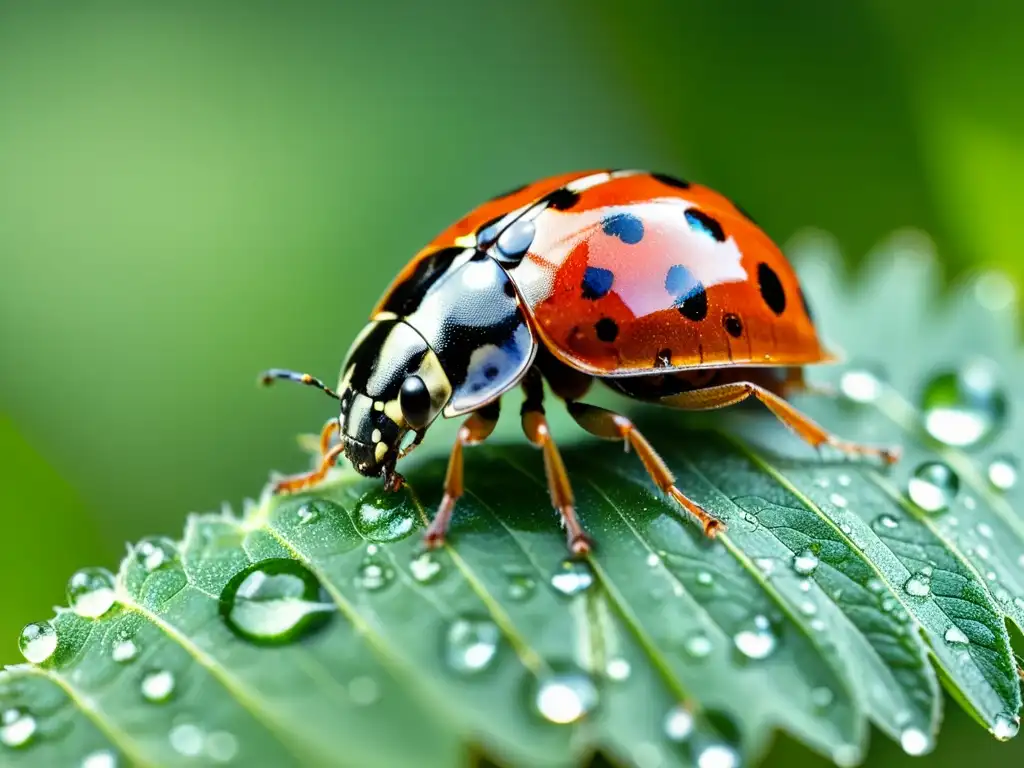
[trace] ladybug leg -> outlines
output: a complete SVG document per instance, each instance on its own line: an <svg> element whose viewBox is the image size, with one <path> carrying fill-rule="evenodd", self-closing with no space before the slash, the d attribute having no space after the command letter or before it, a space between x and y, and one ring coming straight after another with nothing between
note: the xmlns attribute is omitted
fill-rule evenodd
<svg viewBox="0 0 1024 768"><path fill-rule="evenodd" d="M500 411L499 401L495 401L469 416L460 428L450 455L444 486L444 495L436 513L424 536L424 543L428 550L443 546L456 501L463 494L463 447L481 443L492 433L497 423Z"/></svg>
<svg viewBox="0 0 1024 768"><path fill-rule="evenodd" d="M569 478L560 454L550 432L543 408L543 384L537 369L533 367L523 380L523 387L526 395L521 410L522 428L528 440L542 449L545 469L552 504L560 516L566 530L568 548L575 555L586 555L591 549L592 543L579 521L575 511L575 502Z"/></svg>
<svg viewBox="0 0 1024 768"><path fill-rule="evenodd" d="M325 423L321 432L320 439L320 453L321 457L326 456L330 448L330 443L333 436L339 429L339 422L337 418L332 418Z"/></svg>
<svg viewBox="0 0 1024 768"><path fill-rule="evenodd" d="M887 464L894 464L899 458L899 449L894 447L889 449L863 445L835 437L778 395L757 384L749 382L736 382L696 390L660 399L660 403L688 410L705 410L721 408L741 402L752 395L761 402L781 421L792 429L796 434L815 448L828 445L850 456L868 456L880 458Z"/></svg>
<svg viewBox="0 0 1024 768"><path fill-rule="evenodd" d="M712 537L726 530L726 524L711 515L681 492L675 484L675 478L664 462L647 440L626 417L593 405L569 401L566 406L570 414L583 429L600 438L623 441L628 448L632 447L659 489L670 496L686 510L702 527L707 536Z"/></svg>
<svg viewBox="0 0 1024 768"><path fill-rule="evenodd" d="M291 493L302 490L318 483L323 480L334 465L338 457L344 451L344 443L339 443L325 452L321 459L320 467L310 472L281 479L273 484L273 493Z"/></svg>

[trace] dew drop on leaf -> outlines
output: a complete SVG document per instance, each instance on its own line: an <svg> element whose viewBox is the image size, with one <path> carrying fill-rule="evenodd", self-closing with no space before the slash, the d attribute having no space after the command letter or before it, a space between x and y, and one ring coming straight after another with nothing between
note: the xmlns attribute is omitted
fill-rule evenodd
<svg viewBox="0 0 1024 768"><path fill-rule="evenodd" d="M723 744L709 744L698 753L696 761L698 768L736 768L740 763L739 755L733 747Z"/></svg>
<svg viewBox="0 0 1024 768"><path fill-rule="evenodd" d="M692 714L682 705L675 705L666 715L663 728L666 736L670 741L677 742L684 742L691 736L694 726L694 720Z"/></svg>
<svg viewBox="0 0 1024 768"><path fill-rule="evenodd" d="M871 403L876 401L882 393L883 387L883 382L880 372L868 366L854 368L844 371L840 379L840 390L847 399L860 403Z"/></svg>
<svg viewBox="0 0 1024 768"><path fill-rule="evenodd" d="M932 437L947 445L968 448L978 445L994 435L1005 421L1007 406L1006 395L999 383L995 367L986 361L977 360L954 372L946 372L936 375L926 384L922 396L922 408L925 428Z"/></svg>
<svg viewBox="0 0 1024 768"><path fill-rule="evenodd" d="M227 763L232 761L236 757L239 747L237 737L232 733L225 731L215 731L206 736L204 744L206 753L214 762L221 763Z"/></svg>
<svg viewBox="0 0 1024 768"><path fill-rule="evenodd" d="M838 493L834 493L829 496L829 500L832 504L838 508L846 508L848 504L848 500L842 495Z"/></svg>
<svg viewBox="0 0 1024 768"><path fill-rule="evenodd" d="M516 571L506 571L507 585L507 594L509 599L515 602L524 602L534 595L536 589L536 580L531 576L525 573Z"/></svg>
<svg viewBox="0 0 1024 768"><path fill-rule="evenodd" d="M991 732L995 738L1001 741L1007 741L1017 736L1020 725L1020 720L1019 716L1002 713L996 716Z"/></svg>
<svg viewBox="0 0 1024 768"><path fill-rule="evenodd" d="M1016 458L1008 455L1003 455L993 459L989 464L987 470L987 475L990 483L998 490L1005 491L1012 489L1017 483L1019 468Z"/></svg>
<svg viewBox="0 0 1024 768"><path fill-rule="evenodd" d="M441 575L442 567L436 556L428 551L421 553L412 559L409 566L410 572L415 580L420 583L429 583L435 580Z"/></svg>
<svg viewBox="0 0 1024 768"><path fill-rule="evenodd" d="M300 525L307 525L315 523L319 520L320 514L316 504L312 503L304 503L297 508L296 513L296 517Z"/></svg>
<svg viewBox="0 0 1024 768"><path fill-rule="evenodd" d="M714 576L708 571L702 570L697 573L696 580L699 585L704 586L711 586L714 582Z"/></svg>
<svg viewBox="0 0 1024 768"><path fill-rule="evenodd" d="M534 697L534 705L537 711L544 719L557 724L568 724L578 721L596 708L599 700L597 688L589 677L580 672L569 672L552 675L541 680L537 685Z"/></svg>
<svg viewBox="0 0 1024 768"><path fill-rule="evenodd" d="M49 621L28 624L24 627L19 638L19 648L24 658L31 663L39 664L50 658L56 650L58 643L57 631Z"/></svg>
<svg viewBox="0 0 1024 768"><path fill-rule="evenodd" d="M903 730L900 736L900 744L905 753L912 756L918 756L924 754L930 749L931 745L929 737L923 732L916 728L908 728Z"/></svg>
<svg viewBox="0 0 1024 768"><path fill-rule="evenodd" d="M959 491L960 483L958 475L947 465L941 462L926 462L917 467L908 482L907 491L910 500L922 510L931 514L938 514L949 508Z"/></svg>
<svg viewBox="0 0 1024 768"><path fill-rule="evenodd" d="M947 643L955 645L962 645L970 643L968 636L956 626L953 626L948 628L944 634L944 638Z"/></svg>
<svg viewBox="0 0 1024 768"><path fill-rule="evenodd" d="M796 573L805 576L812 574L817 568L820 562L818 556L809 548L795 555L793 561L793 568Z"/></svg>
<svg viewBox="0 0 1024 768"><path fill-rule="evenodd" d="M449 668L463 674L474 674L488 668L496 655L501 633L495 623L487 619L459 618L452 622L447 629L445 644L445 660Z"/></svg>
<svg viewBox="0 0 1024 768"><path fill-rule="evenodd" d="M115 578L108 570L101 568L85 568L74 573L68 583L67 590L67 596L69 604L76 614L84 618L97 618L108 612L113 606L116 601L115 584Z"/></svg>
<svg viewBox="0 0 1024 768"><path fill-rule="evenodd" d="M136 643L130 638L123 638L116 641L111 650L111 656L112 660L118 663L126 663L135 659L138 655L139 649Z"/></svg>
<svg viewBox="0 0 1024 768"><path fill-rule="evenodd" d="M564 560L551 577L550 582L553 588L560 593L567 596L574 596L587 590L593 584L593 575L588 565L584 561Z"/></svg>
<svg viewBox="0 0 1024 768"><path fill-rule="evenodd" d="M899 527L899 521L891 515L884 514L879 516L873 521L872 526L875 530L882 533L894 530Z"/></svg>
<svg viewBox="0 0 1024 768"><path fill-rule="evenodd" d="M858 764L860 760L860 753L856 746L848 744L844 744L834 749L832 753L833 762L840 768L852 768Z"/></svg>
<svg viewBox="0 0 1024 768"><path fill-rule="evenodd" d="M746 657L759 660L769 657L775 649L777 642L767 618L762 615L754 616L752 627L740 631L733 638L736 648Z"/></svg>
<svg viewBox="0 0 1024 768"><path fill-rule="evenodd" d="M372 549L368 547L368 553L361 564L355 580L356 585L368 591L374 592L382 589L393 581L395 574L394 570L389 563L376 555L376 548L371 545Z"/></svg>
<svg viewBox="0 0 1024 768"><path fill-rule="evenodd" d="M166 537L154 536L142 539L133 547L133 556L136 562L148 572L152 572L175 562L178 558L178 551L174 542Z"/></svg>
<svg viewBox="0 0 1024 768"><path fill-rule="evenodd" d="M168 740L175 751L186 757L196 757L200 755L203 749L203 731L193 723L179 723L172 728L168 736Z"/></svg>
<svg viewBox="0 0 1024 768"><path fill-rule="evenodd" d="M229 628L238 636L255 644L276 645L293 642L326 625L334 613L336 606L329 601L315 575L299 562L286 558L274 558L252 564L230 580L222 592L219 606L221 616Z"/></svg>
<svg viewBox="0 0 1024 768"><path fill-rule="evenodd" d="M832 690L826 687L817 687L811 691L811 700L813 705L819 710L823 710L830 706L834 699L834 694Z"/></svg>
<svg viewBox="0 0 1024 768"><path fill-rule="evenodd" d="M689 636L684 643L684 650L692 657L696 659L702 659L708 656L713 649L712 641L705 634L700 633Z"/></svg>
<svg viewBox="0 0 1024 768"><path fill-rule="evenodd" d="M80 764L80 768L116 768L117 764L117 760L116 756L113 752L106 750L100 750L86 755L82 760Z"/></svg>
<svg viewBox="0 0 1024 768"><path fill-rule="evenodd" d="M931 591L931 568L926 568L913 574L904 585L904 589L907 594L916 597L926 597L930 595Z"/></svg>
<svg viewBox="0 0 1024 768"><path fill-rule="evenodd" d="M414 513L411 505L406 499L396 505L395 495L378 490L367 492L358 502L354 515L355 527L366 540L378 542L390 542L402 539L409 535L415 527Z"/></svg>
<svg viewBox="0 0 1024 768"><path fill-rule="evenodd" d="M37 730L37 723L34 717L24 709L12 708L4 711L0 717L0 742L8 747L22 747L28 745Z"/></svg>
<svg viewBox="0 0 1024 768"><path fill-rule="evenodd" d="M648 554L646 559L646 563L649 567L653 568L658 566L661 562L661 558L656 553L652 552Z"/></svg>
<svg viewBox="0 0 1024 768"><path fill-rule="evenodd" d="M144 675L141 681L140 691L146 700L155 703L162 703L168 701L173 694L176 683L173 673L167 670L151 670Z"/></svg>
<svg viewBox="0 0 1024 768"><path fill-rule="evenodd" d="M607 676L611 679L617 681L623 681L627 679L631 673L631 664L625 659L616 657L609 660L606 665L605 671Z"/></svg>

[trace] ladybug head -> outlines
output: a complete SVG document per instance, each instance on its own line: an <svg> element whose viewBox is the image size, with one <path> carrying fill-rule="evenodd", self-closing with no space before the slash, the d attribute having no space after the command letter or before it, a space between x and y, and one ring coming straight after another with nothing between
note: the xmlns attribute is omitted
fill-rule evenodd
<svg viewBox="0 0 1024 768"><path fill-rule="evenodd" d="M418 332L406 323L396 319L381 319L370 323L354 342L345 362L338 393L341 404L339 421L345 456L357 471L366 476L383 476L389 484L395 481L394 467L397 460L419 443L427 429L451 398L452 388L437 356ZM415 438L403 452L402 444L411 433Z"/></svg>

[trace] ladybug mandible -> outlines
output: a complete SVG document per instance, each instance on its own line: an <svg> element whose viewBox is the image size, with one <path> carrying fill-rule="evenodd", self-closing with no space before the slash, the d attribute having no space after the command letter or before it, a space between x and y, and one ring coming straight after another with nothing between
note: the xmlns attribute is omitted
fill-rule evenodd
<svg viewBox="0 0 1024 768"><path fill-rule="evenodd" d="M276 492L295 492L321 481L342 453L363 476L382 477L391 490L402 486L395 462L417 446L436 417L468 416L451 451L443 499L424 539L429 547L443 543L456 501L463 492L463 447L485 441L498 421L500 397L519 384L523 387L522 426L528 440L542 449L552 503L562 518L571 552L586 553L592 545L576 516L570 482L545 418L542 402L544 378L582 428L598 437L623 441L636 452L656 485L675 500L712 536L725 525L687 497L651 445L624 416L579 401L596 378L628 397L689 410L719 409L754 396L812 446L830 445L849 455L869 455L894 463L898 451L858 445L835 438L783 399L785 393L803 385L801 366L833 360L820 343L798 279L779 248L737 206L713 190L666 175L632 170L573 173L540 180L484 203L442 233L413 259L387 290L348 353L336 393L312 376L275 369L262 375L265 384L279 377L318 387L340 401L340 415L323 427L319 469L275 483ZM342 439L330 446L335 431Z"/></svg>

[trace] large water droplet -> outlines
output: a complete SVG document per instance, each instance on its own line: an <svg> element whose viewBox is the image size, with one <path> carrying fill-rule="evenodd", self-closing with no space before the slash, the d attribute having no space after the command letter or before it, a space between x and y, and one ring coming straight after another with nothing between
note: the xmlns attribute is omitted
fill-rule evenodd
<svg viewBox="0 0 1024 768"><path fill-rule="evenodd" d="M1006 491L1011 489L1016 485L1019 471L1019 466L1015 457L1008 455L1002 455L993 459L988 466L987 473L990 483L999 490Z"/></svg>
<svg viewBox="0 0 1024 768"><path fill-rule="evenodd" d="M962 630L955 626L948 628L944 634L944 638L947 643L956 645L958 644L962 645L970 642L968 637Z"/></svg>
<svg viewBox="0 0 1024 768"><path fill-rule="evenodd" d="M436 580L441 574L442 568L441 564L433 553L427 551L421 553L410 561L410 572L415 580L420 583L429 583Z"/></svg>
<svg viewBox="0 0 1024 768"><path fill-rule="evenodd" d="M592 680L582 673L570 672L550 676L539 682L534 698L534 705L541 716L552 723L567 724L578 721L596 708L599 700L598 691Z"/></svg>
<svg viewBox="0 0 1024 768"><path fill-rule="evenodd" d="M1019 731L1020 724L1020 720L1019 716L1002 713L996 716L991 732L995 738L1001 741L1006 741L1016 737Z"/></svg>
<svg viewBox="0 0 1024 768"><path fill-rule="evenodd" d="M4 711L0 717L0 742L9 747L22 747L28 745L37 730L37 723L34 717L23 709L13 708Z"/></svg>
<svg viewBox="0 0 1024 768"><path fill-rule="evenodd" d="M996 368L986 361L974 361L956 372L941 373L930 380L923 391L922 400L925 428L932 437L948 445L960 447L973 447L990 438L1004 423L1007 410L1007 399L998 379Z"/></svg>
<svg viewBox="0 0 1024 768"><path fill-rule="evenodd" d="M735 768L739 765L740 761L739 755L733 747L725 744L709 744L700 751L697 757L697 764L698 768Z"/></svg>
<svg viewBox="0 0 1024 768"><path fill-rule="evenodd" d="M713 649L713 644L709 637L701 632L688 637L684 643L684 649L688 655L696 659L701 659L707 657Z"/></svg>
<svg viewBox="0 0 1024 768"><path fill-rule="evenodd" d="M809 547L793 557L793 568L798 574L806 576L812 574L817 568L820 562L818 556Z"/></svg>
<svg viewBox="0 0 1024 768"><path fill-rule="evenodd" d="M178 551L174 542L166 537L154 536L141 539L133 549L133 555L136 562L148 572L152 572L175 562L178 557Z"/></svg>
<svg viewBox="0 0 1024 768"><path fill-rule="evenodd" d="M80 616L86 618L96 618L101 616L111 609L116 601L115 584L115 578L110 572L102 568L87 568L77 571L69 580L67 588L67 596L70 607Z"/></svg>
<svg viewBox="0 0 1024 768"><path fill-rule="evenodd" d="M455 671L466 674L476 673L488 668L495 656L500 638L500 630L491 620L460 618L450 624L446 633L445 656L448 666Z"/></svg>
<svg viewBox="0 0 1024 768"><path fill-rule="evenodd" d="M736 648L745 656L752 659L765 659L775 650L777 640L766 617L759 615L754 617L752 627L740 631L733 638Z"/></svg>
<svg viewBox="0 0 1024 768"><path fill-rule="evenodd" d="M907 594L916 597L926 597L930 595L931 589L931 568L926 568L913 574L904 585L904 589Z"/></svg>
<svg viewBox="0 0 1024 768"><path fill-rule="evenodd" d="M907 486L908 497L923 511L933 514L941 513L950 506L959 491L960 483L958 475L946 464L939 462L926 462L917 467Z"/></svg>
<svg viewBox="0 0 1024 768"><path fill-rule="evenodd" d="M50 622L30 623L24 627L19 638L19 649L26 660L35 664L40 664L52 656L58 645L58 638L56 630Z"/></svg>
<svg viewBox="0 0 1024 768"><path fill-rule="evenodd" d="M562 594L568 596L574 596L587 590L593 584L593 573L585 561L566 560L561 563L559 567L551 577L550 582L553 588Z"/></svg>
<svg viewBox="0 0 1024 768"><path fill-rule="evenodd" d="M142 677L140 690L143 696L147 701L158 703L166 702L173 695L176 683L173 673L168 670L157 669L149 671Z"/></svg>
<svg viewBox="0 0 1024 768"><path fill-rule="evenodd" d="M840 380L840 389L843 395L854 402L863 403L876 402L883 390L883 381L880 371L872 367L866 366L849 369L843 373Z"/></svg>
<svg viewBox="0 0 1024 768"><path fill-rule="evenodd" d="M667 712L664 722L664 731L669 740L676 742L685 742L691 735L694 728L694 719L692 714L682 705L677 705Z"/></svg>
<svg viewBox="0 0 1024 768"><path fill-rule="evenodd" d="M82 760L80 764L80 768L116 768L117 764L117 758L115 753L107 750L100 750L86 755Z"/></svg>
<svg viewBox="0 0 1024 768"><path fill-rule="evenodd" d="M234 576L221 593L220 612L226 624L236 635L257 644L274 645L292 642L326 625L334 613L335 605L327 600L319 581L307 568L297 561L285 558L274 558L255 563Z"/></svg>
<svg viewBox="0 0 1024 768"><path fill-rule="evenodd" d="M111 650L111 656L112 660L118 663L126 663L132 661L138 656L139 650L138 646L131 638L123 637L115 642Z"/></svg>
<svg viewBox="0 0 1024 768"><path fill-rule="evenodd" d="M901 733L900 740L900 744L906 754L913 756L918 756L924 754L930 749L931 745L929 737L922 731L916 728L907 728Z"/></svg>
<svg viewBox="0 0 1024 768"><path fill-rule="evenodd" d="M415 527L414 511L406 498L375 490L363 495L356 508L354 518L355 526L366 540L380 542L389 542L399 540L409 535Z"/></svg>

